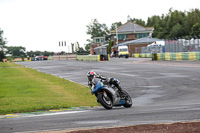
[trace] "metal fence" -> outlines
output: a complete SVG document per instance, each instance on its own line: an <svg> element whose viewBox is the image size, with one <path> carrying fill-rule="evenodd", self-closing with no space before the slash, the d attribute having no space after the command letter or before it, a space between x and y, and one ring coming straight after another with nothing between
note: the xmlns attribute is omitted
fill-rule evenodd
<svg viewBox="0 0 200 133"><path fill-rule="evenodd" d="M134 52L137 53L164 53L165 51L165 47L163 46L156 45L154 46L144 47L140 47L141 51L141 52L137 50L137 51ZM138 47L135 49L140 49Z"/></svg>
<svg viewBox="0 0 200 133"><path fill-rule="evenodd" d="M200 50L200 39L186 40L181 39L179 40L169 40L165 41L165 52L199 52Z"/></svg>
<svg viewBox="0 0 200 133"><path fill-rule="evenodd" d="M141 47L141 53L159 53L172 52L176 53L177 52L200 52L200 39L184 40L186 39L181 39L177 40L165 40L165 45L163 46L159 45L159 44L151 46L145 47ZM139 53L139 51L134 51L137 53ZM138 47L137 49L139 49Z"/></svg>

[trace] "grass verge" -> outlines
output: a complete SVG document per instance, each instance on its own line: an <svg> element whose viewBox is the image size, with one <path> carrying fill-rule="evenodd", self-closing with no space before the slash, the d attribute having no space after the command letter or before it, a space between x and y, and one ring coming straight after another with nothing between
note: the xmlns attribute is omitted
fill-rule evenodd
<svg viewBox="0 0 200 133"><path fill-rule="evenodd" d="M90 89L82 85L60 78L40 72L36 70L28 68L22 67L12 67L19 65L12 63L0 63L0 114L16 113L21 112L28 112L40 110L45 110L63 108L73 107L86 106L97 106L96 98L90 94Z"/></svg>
<svg viewBox="0 0 200 133"><path fill-rule="evenodd" d="M13 67L20 66L20 65L13 63L6 63L0 62L0 68L4 67L2 68L7 67Z"/></svg>

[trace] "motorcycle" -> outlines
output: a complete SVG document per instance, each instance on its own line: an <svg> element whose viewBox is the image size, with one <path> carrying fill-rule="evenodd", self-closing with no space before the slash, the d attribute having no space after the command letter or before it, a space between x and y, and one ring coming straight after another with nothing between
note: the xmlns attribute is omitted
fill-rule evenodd
<svg viewBox="0 0 200 133"><path fill-rule="evenodd" d="M119 93L118 89L115 85L111 84L111 85L107 83L107 84L100 79L96 78L94 78L92 82L93 82L91 93L94 94L97 98L97 102L99 102L104 108L108 109L112 109L114 105L115 106L125 106L123 107L128 108L132 106L132 99L127 92L123 90ZM119 83L117 84L121 83L116 79L113 79L115 80Z"/></svg>

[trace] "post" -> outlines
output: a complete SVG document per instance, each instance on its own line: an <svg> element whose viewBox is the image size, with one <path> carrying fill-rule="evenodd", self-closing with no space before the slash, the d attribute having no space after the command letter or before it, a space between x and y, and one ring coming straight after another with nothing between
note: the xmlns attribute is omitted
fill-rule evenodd
<svg viewBox="0 0 200 133"><path fill-rule="evenodd" d="M117 46L118 44L118 36L117 27L117 23L116 26L116 34Z"/></svg>

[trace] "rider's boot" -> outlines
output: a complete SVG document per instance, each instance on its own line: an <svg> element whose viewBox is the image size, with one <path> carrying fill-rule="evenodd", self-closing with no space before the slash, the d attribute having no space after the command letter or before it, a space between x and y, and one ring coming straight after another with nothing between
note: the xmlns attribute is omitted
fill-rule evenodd
<svg viewBox="0 0 200 133"><path fill-rule="evenodd" d="M121 91L122 93L122 89L121 86L118 85L117 87L120 93Z"/></svg>
<svg viewBox="0 0 200 133"><path fill-rule="evenodd" d="M116 87L118 88L118 91L121 98L123 98L124 94L122 89L121 86Z"/></svg>

